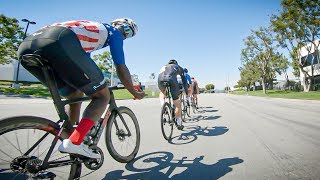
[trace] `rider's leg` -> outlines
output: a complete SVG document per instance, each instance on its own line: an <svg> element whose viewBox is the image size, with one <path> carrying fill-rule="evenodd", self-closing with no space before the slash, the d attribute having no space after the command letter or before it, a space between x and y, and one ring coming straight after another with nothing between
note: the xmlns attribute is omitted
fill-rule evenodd
<svg viewBox="0 0 320 180"><path fill-rule="evenodd" d="M80 118L81 104L81 102L77 103L75 103L69 104L69 107L67 112L69 116L69 118L72 124L74 125L78 123ZM76 91L72 93L68 96L67 95L67 99L72 99L79 98L83 97L84 93L82 91L78 90L76 90Z"/></svg>
<svg viewBox="0 0 320 180"><path fill-rule="evenodd" d="M165 96L166 98L165 94L165 91L164 90L160 90L159 97L161 108L165 102Z"/></svg>
<svg viewBox="0 0 320 180"><path fill-rule="evenodd" d="M77 145L81 144L84 138L94 124L94 122L98 120L101 116L105 110L110 99L110 95L109 91L107 87L106 87L101 90L95 93L90 96L92 100L91 101L84 111L82 119L77 127L73 132L69 138L72 143Z"/></svg>
<svg viewBox="0 0 320 180"><path fill-rule="evenodd" d="M179 85L178 82L175 82L171 84L171 93L174 105L175 105L175 116L179 131L180 130L184 129L183 128L181 116L181 105L179 97L180 91Z"/></svg>

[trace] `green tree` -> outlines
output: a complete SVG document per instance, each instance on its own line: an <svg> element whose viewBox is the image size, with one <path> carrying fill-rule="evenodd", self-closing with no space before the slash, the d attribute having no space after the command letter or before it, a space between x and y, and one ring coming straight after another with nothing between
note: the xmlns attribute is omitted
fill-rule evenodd
<svg viewBox="0 0 320 180"><path fill-rule="evenodd" d="M314 81L314 71L313 60L311 67L311 74L307 73L303 68L306 59L299 60L303 57L301 57L299 49L304 46L310 43L314 45L315 49L319 49L319 43L315 45L315 40L320 38L320 0L281 0L282 9L278 15L271 15L271 22L273 26L273 30L278 34L277 38L280 43L289 53L292 60L292 66L295 70L294 75L296 76L300 76L300 72L302 72L306 78L302 82L304 87L304 91L308 91L312 88ZM316 53L318 57L320 55Z"/></svg>
<svg viewBox="0 0 320 180"><path fill-rule="evenodd" d="M204 87L208 90L210 90L215 88L216 87L212 84L208 84Z"/></svg>
<svg viewBox="0 0 320 180"><path fill-rule="evenodd" d="M113 60L110 52L108 51L104 51L103 53L95 55L93 55L93 59L96 63L99 68L100 68L102 72L108 73L112 73L112 66ZM116 74L116 68L114 68L113 71L114 74Z"/></svg>
<svg viewBox="0 0 320 180"><path fill-rule="evenodd" d="M243 64L249 64L252 71L255 75L259 75L261 82L264 94L266 94L266 84L272 80L276 76L276 72L280 74L288 68L288 61L282 54L277 51L279 45L275 44L275 38L270 28L260 27L259 30L253 31L251 35L244 41L245 45L245 49L242 49L241 55L241 59Z"/></svg>
<svg viewBox="0 0 320 180"><path fill-rule="evenodd" d="M0 17L0 64L8 63L9 61L13 59L17 60L17 49L23 38L23 28L19 27L18 20L14 18L10 18L5 16L6 15L1 14Z"/></svg>
<svg viewBox="0 0 320 180"><path fill-rule="evenodd" d="M259 80L260 76L261 76L259 71L255 73L256 68L254 63L256 63L253 61L248 63L247 63L243 65L244 66L239 68L240 72L240 76L241 78L237 83L239 87L245 87L247 91L248 90L249 90L252 85Z"/></svg>

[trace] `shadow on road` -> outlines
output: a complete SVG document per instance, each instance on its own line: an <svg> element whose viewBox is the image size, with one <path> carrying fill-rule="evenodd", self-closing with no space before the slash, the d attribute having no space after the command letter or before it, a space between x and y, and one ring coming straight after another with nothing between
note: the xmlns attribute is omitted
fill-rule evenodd
<svg viewBox="0 0 320 180"><path fill-rule="evenodd" d="M172 144L178 145L187 144L195 141L196 139L197 141L198 136L218 136L224 134L229 130L228 128L223 126L208 127L204 127L192 125L190 126L186 126L180 135L174 137L169 141L168 142Z"/></svg>
<svg viewBox="0 0 320 180"><path fill-rule="evenodd" d="M138 157L131 162L126 164L125 168L133 173L127 172L124 175L124 170L118 170L112 171L106 174L104 180L115 179L127 179L131 180L142 179L200 179L202 180L207 179L213 180L222 177L233 170L231 166L245 162L238 157L227 158L221 159L217 162L213 164L206 164L200 161L204 160L204 156L200 156L193 159L186 157L179 159L173 159L173 153L162 151L145 154Z"/></svg>

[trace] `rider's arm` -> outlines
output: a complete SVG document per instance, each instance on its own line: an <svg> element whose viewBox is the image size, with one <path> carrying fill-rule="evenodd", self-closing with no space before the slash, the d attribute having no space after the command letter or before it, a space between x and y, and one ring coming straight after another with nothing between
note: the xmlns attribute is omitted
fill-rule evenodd
<svg viewBox="0 0 320 180"><path fill-rule="evenodd" d="M139 94L134 88L132 82L131 75L129 71L129 70L125 64L121 64L123 65L118 65L116 66L117 74L119 78L128 91L135 97L141 99Z"/></svg>
<svg viewBox="0 0 320 180"><path fill-rule="evenodd" d="M120 80L126 88L135 98L142 99L144 95L144 93L137 92L134 88L133 86L130 72L125 63L125 59L123 49L123 40L121 32L119 30L115 30L110 38L109 43L110 51L114 62L116 66L117 74Z"/></svg>

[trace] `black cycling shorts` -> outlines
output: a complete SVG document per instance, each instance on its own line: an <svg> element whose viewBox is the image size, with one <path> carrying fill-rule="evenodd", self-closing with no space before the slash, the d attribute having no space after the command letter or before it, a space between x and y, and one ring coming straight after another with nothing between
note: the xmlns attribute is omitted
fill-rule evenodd
<svg viewBox="0 0 320 180"><path fill-rule="evenodd" d="M180 89L177 79L172 78L170 79L162 79L159 75L158 82L158 86L161 91L164 91L165 89L165 85L164 87L163 82L168 82L170 84L170 88L172 99L175 100L179 99Z"/></svg>
<svg viewBox="0 0 320 180"><path fill-rule="evenodd" d="M106 83L103 75L101 71L95 63L83 49L75 33L67 28L63 27L51 27L46 29L42 29L32 34L23 41L19 47L18 54L19 60L25 54L37 54L48 60L50 65L53 69L55 78L61 95L66 96L78 89L85 93L86 95L90 95L106 87ZM23 61L21 61L22 66L30 72L44 84L46 85L45 79L41 69L41 67L31 66Z"/></svg>

